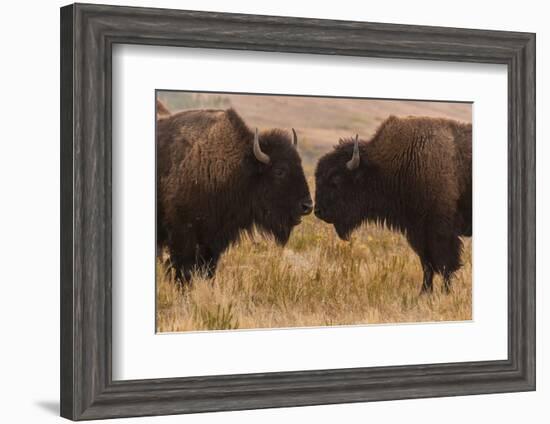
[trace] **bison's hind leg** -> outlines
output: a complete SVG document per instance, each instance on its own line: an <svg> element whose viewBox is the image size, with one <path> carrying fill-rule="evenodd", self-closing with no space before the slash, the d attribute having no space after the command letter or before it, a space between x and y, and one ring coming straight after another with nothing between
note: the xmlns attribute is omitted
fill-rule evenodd
<svg viewBox="0 0 550 424"><path fill-rule="evenodd" d="M460 258L462 250L462 243L459 237L454 234L438 234L436 233L432 239L430 245L430 259L434 269L437 273L442 274L445 292L449 294L451 287L451 280L453 275L461 266L461 262Z"/></svg>
<svg viewBox="0 0 550 424"><path fill-rule="evenodd" d="M195 275L210 279L214 276L220 256L219 252L203 244L196 243L193 247L182 245L170 246L169 251L169 261L168 272L173 270L175 275L175 281L178 285L182 286L190 283Z"/></svg>
<svg viewBox="0 0 550 424"><path fill-rule="evenodd" d="M433 284L434 268L430 259L428 246L424 231L407 231L407 238L412 248L417 254L419 256L423 272L423 280L420 295L427 294L433 292Z"/></svg>
<svg viewBox="0 0 550 424"><path fill-rule="evenodd" d="M423 280L421 294L425 294L433 292L433 281L434 273L438 273L443 276L444 284L444 290L448 293L451 287L451 280L453 275L461 266L460 258L462 249L462 243L459 237L448 228L436 225L435 227L419 229L416 231L409 231L407 234L408 241L413 249L418 255L420 259L423 271Z"/></svg>

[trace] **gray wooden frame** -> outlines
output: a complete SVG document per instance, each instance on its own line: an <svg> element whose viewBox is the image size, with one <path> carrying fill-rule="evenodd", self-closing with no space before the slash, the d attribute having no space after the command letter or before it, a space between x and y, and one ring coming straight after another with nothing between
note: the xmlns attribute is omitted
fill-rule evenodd
<svg viewBox="0 0 550 424"><path fill-rule="evenodd" d="M74 420L278 407L535 390L535 34L527 33L397 25L339 21L78 4L61 8L61 415ZM198 377L123 381L113 381L111 377L111 174L111 51L115 43L250 50L506 64L508 68L509 93L508 166L509 235L508 244L508 284L509 290L508 359L491 361Z"/></svg>

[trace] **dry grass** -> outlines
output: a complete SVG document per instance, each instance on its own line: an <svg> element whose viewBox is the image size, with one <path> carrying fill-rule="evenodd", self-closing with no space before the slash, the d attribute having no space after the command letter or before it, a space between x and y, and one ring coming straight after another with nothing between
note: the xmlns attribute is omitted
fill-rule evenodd
<svg viewBox="0 0 550 424"><path fill-rule="evenodd" d="M471 241L466 238L463 256L464 267L455 275L452 294L442 294L440 278L436 278L434 294L430 296L419 296L422 273L417 256L411 250L403 236L375 226L365 226L355 233L351 242L340 241L331 227L312 217L308 217L295 230L286 248L277 247L274 242L257 237L244 239L224 254L214 279L208 280L197 274L192 285L182 288L176 285L159 260L157 266L157 332L168 332L195 330L210 330L295 327L357 324L470 320L471 316Z"/></svg>

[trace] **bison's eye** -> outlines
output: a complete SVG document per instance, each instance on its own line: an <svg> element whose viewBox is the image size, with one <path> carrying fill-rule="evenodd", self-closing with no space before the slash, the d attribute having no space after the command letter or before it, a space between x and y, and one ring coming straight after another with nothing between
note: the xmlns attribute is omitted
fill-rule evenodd
<svg viewBox="0 0 550 424"><path fill-rule="evenodd" d="M273 173L276 178L283 178L286 176L287 172L288 171L284 168L282 167L278 167L273 170Z"/></svg>
<svg viewBox="0 0 550 424"><path fill-rule="evenodd" d="M340 175L335 175L330 178L330 184L335 187L339 187L342 183L342 176Z"/></svg>

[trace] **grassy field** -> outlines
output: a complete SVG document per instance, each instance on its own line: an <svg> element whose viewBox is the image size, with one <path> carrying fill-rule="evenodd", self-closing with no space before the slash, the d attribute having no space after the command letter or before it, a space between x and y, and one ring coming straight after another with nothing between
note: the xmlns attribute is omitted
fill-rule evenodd
<svg viewBox="0 0 550 424"><path fill-rule="evenodd" d="M260 236L246 237L223 254L215 277L211 281L196 274L192 285L181 287L174 283L172 275L165 270L162 259L157 259L157 302L156 323L158 332L321 326L358 324L468 320L472 318L472 280L471 239L464 239L463 266L454 277L452 294L442 294L440 277L435 278L435 290L432 296L419 296L422 272L418 259L402 235L369 224L354 232L350 243L338 239L333 227L309 215L293 232L288 244L283 248ZM378 124L390 114L444 116L467 121L471 121L471 106L466 104L364 100L360 107L349 100L331 100L329 108L321 99L262 96L201 96L161 93L160 97L172 111L184 107L234 107L250 126L269 127L284 127L290 122L299 131L299 147L311 192L314 192L313 170L317 159L332 148L338 138L356 131L366 138L373 132Z"/></svg>

